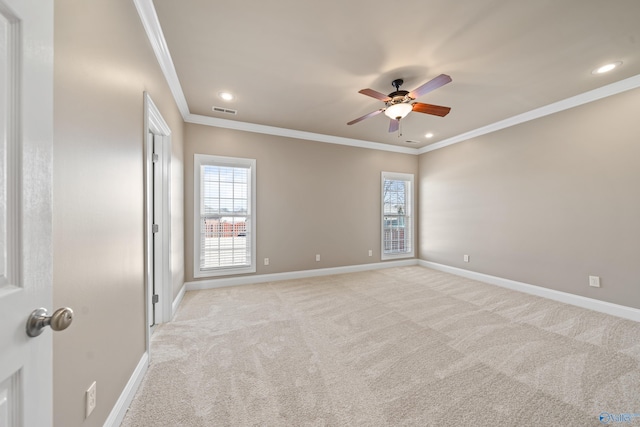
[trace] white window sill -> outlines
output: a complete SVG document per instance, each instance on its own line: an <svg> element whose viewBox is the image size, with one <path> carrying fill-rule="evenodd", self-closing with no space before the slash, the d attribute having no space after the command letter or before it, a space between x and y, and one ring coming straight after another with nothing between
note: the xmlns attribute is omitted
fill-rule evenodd
<svg viewBox="0 0 640 427"><path fill-rule="evenodd" d="M255 273L257 268L254 265L249 267L235 268L226 268L207 270L198 270L194 272L194 278L212 278L221 276L236 275Z"/></svg>

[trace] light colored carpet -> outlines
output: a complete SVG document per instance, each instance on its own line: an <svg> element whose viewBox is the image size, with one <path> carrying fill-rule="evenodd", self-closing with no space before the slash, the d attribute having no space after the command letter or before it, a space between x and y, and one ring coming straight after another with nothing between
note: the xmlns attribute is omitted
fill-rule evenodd
<svg viewBox="0 0 640 427"><path fill-rule="evenodd" d="M158 327L152 339L152 363L122 426L565 426L640 425L640 324L416 266L203 291L187 292L174 321ZM629 422L614 421L621 414L629 414ZM606 411L612 418L598 419Z"/></svg>

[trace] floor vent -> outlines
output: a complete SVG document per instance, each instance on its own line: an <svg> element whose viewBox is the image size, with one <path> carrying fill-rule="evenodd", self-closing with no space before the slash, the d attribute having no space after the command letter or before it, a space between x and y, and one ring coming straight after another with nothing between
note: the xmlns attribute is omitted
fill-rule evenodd
<svg viewBox="0 0 640 427"><path fill-rule="evenodd" d="M230 109L221 107L217 107L215 106L211 109L215 112L230 114L236 115L237 114L237 110Z"/></svg>

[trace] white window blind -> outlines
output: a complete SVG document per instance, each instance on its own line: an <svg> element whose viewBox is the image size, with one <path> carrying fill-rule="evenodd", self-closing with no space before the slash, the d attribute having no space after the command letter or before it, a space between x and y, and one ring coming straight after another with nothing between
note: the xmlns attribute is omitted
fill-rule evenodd
<svg viewBox="0 0 640 427"><path fill-rule="evenodd" d="M255 216L254 212L255 198L255 160L205 155L195 155L194 176L195 221L194 276L199 277L255 272Z"/></svg>
<svg viewBox="0 0 640 427"><path fill-rule="evenodd" d="M413 174L382 172L382 259L414 257L413 202Z"/></svg>

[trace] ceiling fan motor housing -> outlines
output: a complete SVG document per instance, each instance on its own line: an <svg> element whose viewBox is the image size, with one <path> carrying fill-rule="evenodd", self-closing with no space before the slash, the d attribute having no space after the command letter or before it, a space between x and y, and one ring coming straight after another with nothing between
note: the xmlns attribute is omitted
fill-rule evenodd
<svg viewBox="0 0 640 427"><path fill-rule="evenodd" d="M406 102L410 102L411 98L408 97L409 91L400 90L400 86L404 83L404 79L394 79L391 84L397 89L387 96L392 99L386 102L387 107L388 106L400 103Z"/></svg>
<svg viewBox="0 0 640 427"><path fill-rule="evenodd" d="M394 92L393 92L388 95L391 100L387 101L386 105L391 105L404 102L409 102L412 98L408 97L409 92L407 91L402 90L398 90Z"/></svg>

